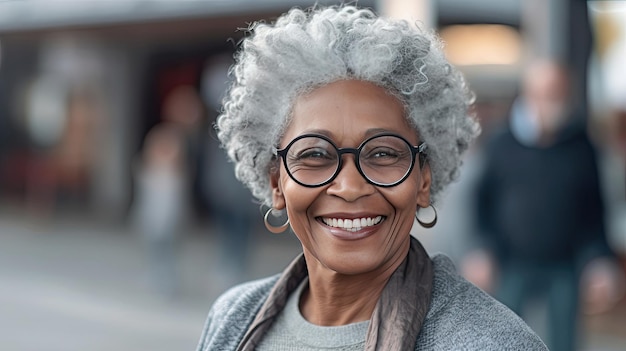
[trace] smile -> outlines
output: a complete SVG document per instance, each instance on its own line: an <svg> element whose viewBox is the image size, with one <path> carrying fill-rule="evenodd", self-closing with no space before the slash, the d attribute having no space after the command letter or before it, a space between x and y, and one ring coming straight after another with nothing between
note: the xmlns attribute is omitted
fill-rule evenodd
<svg viewBox="0 0 626 351"><path fill-rule="evenodd" d="M348 219L334 218L321 218L321 221L325 224L331 227L340 228L349 231L355 232L361 230L362 228L374 226L382 222L384 217L379 215L373 218L369 217L365 218Z"/></svg>

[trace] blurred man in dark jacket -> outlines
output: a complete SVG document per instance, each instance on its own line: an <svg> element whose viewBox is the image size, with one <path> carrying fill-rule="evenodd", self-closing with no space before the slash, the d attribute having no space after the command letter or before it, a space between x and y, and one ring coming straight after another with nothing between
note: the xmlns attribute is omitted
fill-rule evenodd
<svg viewBox="0 0 626 351"><path fill-rule="evenodd" d="M552 62L539 62L530 66L523 78L522 93L512 107L508 128L494 136L487 144L485 152L485 168L477 189L477 219L484 249L488 252L487 271L499 272L494 294L504 303L520 315L528 298L538 293L546 297L549 329L548 346L554 351L575 349L576 324L579 298L579 278L584 267L602 257L611 257L605 236L604 213L595 152L586 134L586 119L573 113L570 97L571 82L566 69Z"/></svg>

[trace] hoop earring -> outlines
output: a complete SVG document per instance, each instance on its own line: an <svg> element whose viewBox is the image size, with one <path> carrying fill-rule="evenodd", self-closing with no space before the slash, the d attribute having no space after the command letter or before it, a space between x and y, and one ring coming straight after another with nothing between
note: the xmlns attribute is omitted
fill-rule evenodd
<svg viewBox="0 0 626 351"><path fill-rule="evenodd" d="M280 226L276 226L272 225L269 221L269 217L271 213L274 217L279 217L273 215L273 212L277 210L271 208L265 213L264 218L264 222L265 226L270 232L275 234L279 234L287 230L289 226L289 218L287 218L286 222Z"/></svg>
<svg viewBox="0 0 626 351"><path fill-rule="evenodd" d="M428 229L434 227L437 222L438 217L437 216L437 212L435 207L431 204L427 207L431 207L434 213L434 219L433 219L429 222L425 222L421 221L418 217L418 212L416 212L415 217L418 223L423 227Z"/></svg>

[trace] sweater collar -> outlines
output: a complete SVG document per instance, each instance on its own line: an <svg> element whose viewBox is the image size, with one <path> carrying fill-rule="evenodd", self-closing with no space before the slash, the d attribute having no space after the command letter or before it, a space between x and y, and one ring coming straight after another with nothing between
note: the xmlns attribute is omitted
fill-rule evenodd
<svg viewBox="0 0 626 351"><path fill-rule="evenodd" d="M391 276L381 294L372 315L366 338L365 351L381 350L406 350L413 349L425 318L430 306L433 282L433 273L432 262L423 247L415 238L411 237L411 243L409 252L406 258ZM287 267L271 291L269 296L255 318L238 347L237 351L250 351L255 349L271 326L273 322L285 306L289 297L308 274L306 263L302 253Z"/></svg>

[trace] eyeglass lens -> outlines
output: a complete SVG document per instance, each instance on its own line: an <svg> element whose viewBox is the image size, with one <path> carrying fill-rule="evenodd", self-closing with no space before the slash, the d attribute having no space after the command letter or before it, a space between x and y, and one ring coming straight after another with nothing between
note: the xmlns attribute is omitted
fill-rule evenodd
<svg viewBox="0 0 626 351"><path fill-rule="evenodd" d="M358 166L364 176L372 182L379 185L390 185L401 181L411 169L413 162L413 156L410 145L404 140L398 137L386 135L370 139L360 147L358 155ZM287 169L292 177L298 182L312 186L321 184L332 178L339 171L340 159L339 153L336 147L328 141L322 138L314 136L308 136L297 140L291 144L285 157Z"/></svg>

